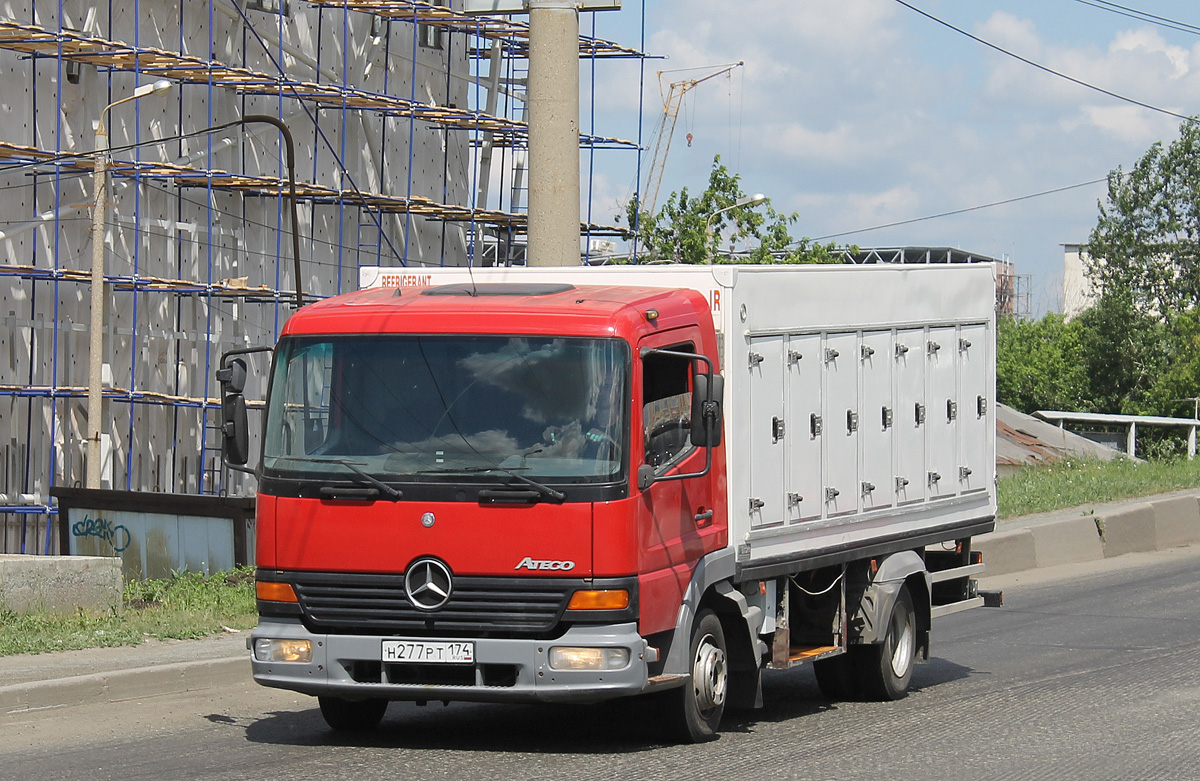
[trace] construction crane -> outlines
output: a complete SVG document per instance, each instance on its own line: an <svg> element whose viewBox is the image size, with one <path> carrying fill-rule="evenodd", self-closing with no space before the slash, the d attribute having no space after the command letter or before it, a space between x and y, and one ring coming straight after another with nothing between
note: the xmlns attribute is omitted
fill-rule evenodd
<svg viewBox="0 0 1200 781"><path fill-rule="evenodd" d="M654 212L676 123L685 95L691 90L705 82L728 73L741 66L745 63L741 61L733 64L722 66L714 66L717 70L701 77L667 83L664 71L658 72L660 94L663 99L663 111L652 134L653 154L647 176L644 198L640 198L639 211L651 214Z"/></svg>

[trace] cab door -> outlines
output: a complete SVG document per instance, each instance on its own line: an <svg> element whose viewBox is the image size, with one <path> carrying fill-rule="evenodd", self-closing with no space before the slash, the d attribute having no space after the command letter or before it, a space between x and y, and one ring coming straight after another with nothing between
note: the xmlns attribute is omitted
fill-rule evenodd
<svg viewBox="0 0 1200 781"><path fill-rule="evenodd" d="M673 629L682 598L697 562L704 555L725 546L727 539L725 509L718 504L714 488L715 475L721 472L715 468L707 476L657 480L637 496L639 548L639 600L642 634ZM635 353L633 420L633 473L642 465L650 465L656 478L702 472L706 461L706 450L690 443L692 378L695 361L684 357L641 352L647 347L695 354L701 345L699 329L687 328L650 336L640 343ZM719 463L721 447L713 451L714 464Z"/></svg>

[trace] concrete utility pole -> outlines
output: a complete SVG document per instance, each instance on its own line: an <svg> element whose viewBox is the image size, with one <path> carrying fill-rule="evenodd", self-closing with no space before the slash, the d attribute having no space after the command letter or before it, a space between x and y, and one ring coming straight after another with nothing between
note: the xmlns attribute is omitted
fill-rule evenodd
<svg viewBox="0 0 1200 781"><path fill-rule="evenodd" d="M529 173L527 266L572 266L580 263L579 88L579 11L620 10L622 0L464 0L466 14L508 14L528 12L530 18L528 95L529 113Z"/></svg>
<svg viewBox="0 0 1200 781"><path fill-rule="evenodd" d="M579 35L578 4L573 0L528 0L530 23L529 76L529 193L527 266L571 266L580 264L579 98Z"/></svg>

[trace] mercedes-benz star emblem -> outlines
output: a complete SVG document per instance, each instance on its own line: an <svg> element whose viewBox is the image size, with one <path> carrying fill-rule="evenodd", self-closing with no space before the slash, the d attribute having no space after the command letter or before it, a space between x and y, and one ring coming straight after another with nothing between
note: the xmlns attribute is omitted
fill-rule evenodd
<svg viewBox="0 0 1200 781"><path fill-rule="evenodd" d="M404 581L406 594L414 607L426 611L433 611L442 608L448 601L452 592L452 578L449 568L439 560L431 558L423 558L413 563L406 572Z"/></svg>

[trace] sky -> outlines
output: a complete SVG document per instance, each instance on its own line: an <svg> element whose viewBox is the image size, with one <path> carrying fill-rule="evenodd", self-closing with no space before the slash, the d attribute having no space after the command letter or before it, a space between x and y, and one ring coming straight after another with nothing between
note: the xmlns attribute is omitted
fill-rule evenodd
<svg viewBox="0 0 1200 781"><path fill-rule="evenodd" d="M1193 0L865 0L644 0L624 0L623 10L581 14L581 32L632 46L662 59L607 60L583 64L582 131L650 143L655 120L662 107L659 81L694 79L740 60L745 65L690 90L680 112L659 195L660 205L673 190L703 191L715 156L740 178L745 193L764 193L781 212L799 214L791 234L864 247L947 246L1009 260L1026 280L1032 315L1061 308L1063 244L1086 242L1106 193L1105 176L1118 167L1129 169L1152 144L1176 139L1182 116L1200 114L1200 5ZM612 224L635 189L637 152L608 150L585 159L584 188L591 184L593 221ZM1039 65L1162 111L1145 108L1045 72L935 21L930 16ZM1183 30L1130 17L1133 10L1181 23Z"/></svg>

